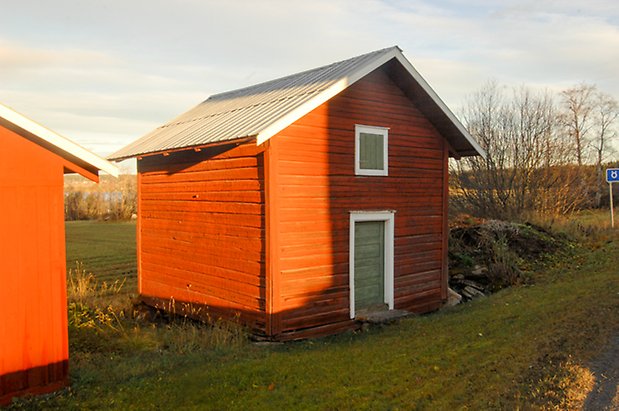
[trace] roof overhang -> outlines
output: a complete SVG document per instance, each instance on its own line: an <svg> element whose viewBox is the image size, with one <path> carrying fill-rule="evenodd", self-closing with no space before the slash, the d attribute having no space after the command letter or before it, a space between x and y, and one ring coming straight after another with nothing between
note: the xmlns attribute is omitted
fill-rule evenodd
<svg viewBox="0 0 619 411"><path fill-rule="evenodd" d="M118 167L70 140L48 129L8 107L0 104L0 125L38 144L63 158L68 162L66 168L73 172L79 173L87 177L92 179L92 175L97 176L99 171L103 171L117 178L119 172Z"/></svg>
<svg viewBox="0 0 619 411"><path fill-rule="evenodd" d="M123 157L113 157L109 159L112 161L123 161L132 158L136 158L137 160L141 160L147 157L159 156L160 155L166 156L177 153L189 151L193 151L197 152L223 146L237 146L255 140L255 136L250 136L248 137L243 137L231 140L227 140L217 141L209 143L176 148L149 152L137 155L130 155Z"/></svg>
<svg viewBox="0 0 619 411"><path fill-rule="evenodd" d="M457 158L468 156L479 156L486 157L486 152L471 135L449 108L403 55L399 53L384 66L386 70L395 83L399 85L410 100L414 102L416 107L421 110L434 126L449 143L451 155Z"/></svg>

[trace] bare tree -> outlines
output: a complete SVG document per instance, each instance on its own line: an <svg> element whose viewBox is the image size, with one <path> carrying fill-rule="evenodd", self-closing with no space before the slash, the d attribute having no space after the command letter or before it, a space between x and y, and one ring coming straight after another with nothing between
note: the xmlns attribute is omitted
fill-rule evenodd
<svg viewBox="0 0 619 411"><path fill-rule="evenodd" d="M495 217L499 216L499 210L505 210L511 195L510 190L515 177L510 167L508 153L509 140L502 138L503 130L509 129L506 116L504 98L496 83L490 83L470 97L465 108L464 116L469 130L475 137L479 143L487 152L486 160L476 157L468 158L453 164L454 185L459 189L459 196L476 214Z"/></svg>
<svg viewBox="0 0 619 411"><path fill-rule="evenodd" d="M470 212L482 216L500 218L517 218L531 211L547 213L565 213L581 206L587 200L586 185L582 184L578 171L568 165L572 151L567 135L561 132L552 96L548 92L537 93L523 87L511 91L511 95L494 83L489 83L469 99L465 108L464 119L470 132L487 152L487 159L468 158L452 164L452 182L457 191L454 197Z"/></svg>
<svg viewBox="0 0 619 411"><path fill-rule="evenodd" d="M602 194L605 188L604 180L603 165L612 149L609 143L616 137L617 133L615 126L616 121L619 116L619 104L613 97L598 90L594 97L594 124L593 129L594 133L593 138L591 143L595 157L596 180L595 205L598 208L601 204Z"/></svg>
<svg viewBox="0 0 619 411"><path fill-rule="evenodd" d="M609 143L616 137L617 133L615 128L615 124L619 116L619 103L611 96L602 92L597 92L595 98L595 112L594 139L592 143L595 153L595 161L596 165L601 166L611 150Z"/></svg>
<svg viewBox="0 0 619 411"><path fill-rule="evenodd" d="M592 126L592 115L594 111L593 101L597 90L595 86L584 83L566 90L561 93L563 112L559 118L563 126L573 142L576 161L579 166L582 166L586 159L587 155L587 149L589 145L589 132Z"/></svg>
<svg viewBox="0 0 619 411"><path fill-rule="evenodd" d="M605 160L610 148L609 142L616 136L615 124L619 114L619 106L616 100L611 96L598 90L596 86L583 83L561 92L562 104L562 112L559 118L567 134L574 144L576 162L579 166L590 161L599 167Z"/></svg>

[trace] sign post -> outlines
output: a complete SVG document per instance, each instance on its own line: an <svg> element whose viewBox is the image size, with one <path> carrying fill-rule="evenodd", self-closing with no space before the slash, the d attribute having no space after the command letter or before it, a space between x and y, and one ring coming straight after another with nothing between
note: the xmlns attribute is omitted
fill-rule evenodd
<svg viewBox="0 0 619 411"><path fill-rule="evenodd" d="M614 213L613 196L613 192L612 188L614 182L619 182L619 168L612 168L606 170L606 180L609 184L610 203L611 219L611 227L614 228Z"/></svg>
<svg viewBox="0 0 619 411"><path fill-rule="evenodd" d="M611 228L614 228L614 210L613 199L612 182L609 182L610 200L611 221Z"/></svg>

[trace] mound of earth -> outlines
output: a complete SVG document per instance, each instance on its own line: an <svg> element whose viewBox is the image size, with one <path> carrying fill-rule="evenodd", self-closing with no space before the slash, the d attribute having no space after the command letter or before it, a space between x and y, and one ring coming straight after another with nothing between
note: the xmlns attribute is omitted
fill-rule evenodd
<svg viewBox="0 0 619 411"><path fill-rule="evenodd" d="M487 220L465 217L457 220L451 225L449 243L449 284L452 289L462 296L465 301L488 294L509 286L528 283L532 280L527 273L550 255L564 248L569 241L564 236L555 234L539 226L528 223L523 224L496 220Z"/></svg>

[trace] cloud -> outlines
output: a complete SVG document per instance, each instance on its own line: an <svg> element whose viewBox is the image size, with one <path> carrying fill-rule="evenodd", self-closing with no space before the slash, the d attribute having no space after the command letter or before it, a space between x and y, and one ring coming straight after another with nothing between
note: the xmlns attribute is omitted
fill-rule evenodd
<svg viewBox="0 0 619 411"><path fill-rule="evenodd" d="M193 77L203 75L204 71L192 67L172 66L160 72L143 73L140 68L112 55L77 49L52 51L3 41L0 45L0 75L4 81L0 85L1 101L37 121L100 154L108 154L159 125L163 119L167 119L204 98L204 94L196 90L193 81L187 82L182 80L184 74L190 73Z"/></svg>
<svg viewBox="0 0 619 411"><path fill-rule="evenodd" d="M619 70L619 27L598 16L560 13L553 9L546 9L536 12L530 11L511 14L494 22L488 32L494 35L493 40L488 43L488 47L475 53L478 60L490 62L503 70L502 76L511 81L518 79L523 82L545 83L550 85L574 83L582 81L595 82L601 81ZM600 84L619 96L618 84Z"/></svg>
<svg viewBox="0 0 619 411"><path fill-rule="evenodd" d="M24 0L5 0L0 18L0 100L58 131L66 130L67 137L81 139L105 155L194 105L211 94L237 88L351 57L365 52L397 44L453 110L490 78L509 85L527 84L557 90L582 81L595 82L603 90L619 98L619 11L613 0L545 0L468 1L392 0L237 1L233 2L194 0L78 2L67 0L46 3Z"/></svg>
<svg viewBox="0 0 619 411"><path fill-rule="evenodd" d="M35 68L50 67L66 65L67 63L80 66L103 65L113 64L115 62L110 57L102 53L88 50L71 49L51 50L34 48L0 40L0 60L2 64L0 67L0 73L6 75L22 70L29 70Z"/></svg>
<svg viewBox="0 0 619 411"><path fill-rule="evenodd" d="M461 7L451 7L445 8L445 4L454 5L458 2L438 2L429 7L409 11L394 10L394 19L412 27L423 39L411 43L411 56L419 56L423 60L434 60L438 63L450 62L459 68L469 87L484 77L511 84L527 84L558 89L583 81L598 83L601 88L619 97L619 86L614 73L619 72L619 46L618 7L611 1L594 1L583 9L582 2L572 1L518 1L494 2L477 0L467 3L466 11ZM435 66L428 71L430 77L434 76ZM451 90L458 89L457 85L452 85Z"/></svg>

